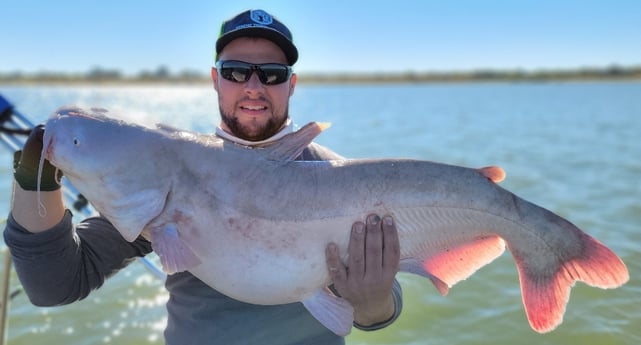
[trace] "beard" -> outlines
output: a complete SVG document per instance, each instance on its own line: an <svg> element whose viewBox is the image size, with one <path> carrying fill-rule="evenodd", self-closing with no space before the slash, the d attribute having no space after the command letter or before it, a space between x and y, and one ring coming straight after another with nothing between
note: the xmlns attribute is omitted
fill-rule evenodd
<svg viewBox="0 0 641 345"><path fill-rule="evenodd" d="M222 121L232 133L234 135L239 138L250 141L261 141L270 138L280 131L288 117L288 111L287 108L282 116L272 116L262 127L257 129L249 126L244 125L239 122L238 117L233 114L227 114L220 106L220 113Z"/></svg>

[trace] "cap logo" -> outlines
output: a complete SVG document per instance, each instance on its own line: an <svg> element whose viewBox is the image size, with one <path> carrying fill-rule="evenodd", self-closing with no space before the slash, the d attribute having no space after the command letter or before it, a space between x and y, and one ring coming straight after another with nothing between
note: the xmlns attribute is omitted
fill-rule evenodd
<svg viewBox="0 0 641 345"><path fill-rule="evenodd" d="M271 15L266 12L262 10L251 10L250 13L250 17L255 23L263 25L267 25L271 24L273 20Z"/></svg>

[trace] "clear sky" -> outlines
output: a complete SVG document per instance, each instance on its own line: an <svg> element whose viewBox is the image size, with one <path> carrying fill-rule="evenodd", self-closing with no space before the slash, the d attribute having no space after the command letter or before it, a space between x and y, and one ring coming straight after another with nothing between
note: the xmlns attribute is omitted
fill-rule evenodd
<svg viewBox="0 0 641 345"><path fill-rule="evenodd" d="M24 71L86 72L94 67L116 69L128 74L136 74L142 70L153 71L162 65L175 72L187 69L207 74L212 64L214 44L222 21L248 8L260 8L270 12L291 27L301 58L294 68L297 72L389 71L454 71L486 68L505 69L523 68L528 70L561 68L641 65L641 0L426 0L360 1L342 0L304 1L284 0L262 1L232 0L0 0L0 72Z"/></svg>

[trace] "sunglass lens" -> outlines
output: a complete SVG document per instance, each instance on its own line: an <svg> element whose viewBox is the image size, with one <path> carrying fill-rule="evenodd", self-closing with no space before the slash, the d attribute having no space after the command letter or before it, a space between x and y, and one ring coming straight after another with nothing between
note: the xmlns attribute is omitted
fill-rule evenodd
<svg viewBox="0 0 641 345"><path fill-rule="evenodd" d="M242 67L238 68L228 68L228 75L229 77L227 79L237 82L244 82L248 80L251 72L251 69L247 68L243 68Z"/></svg>
<svg viewBox="0 0 641 345"><path fill-rule="evenodd" d="M289 75L289 71L286 66L274 65L268 65L266 66L264 65L259 68L259 75L260 79L263 84L270 85L279 84L284 82L288 79Z"/></svg>

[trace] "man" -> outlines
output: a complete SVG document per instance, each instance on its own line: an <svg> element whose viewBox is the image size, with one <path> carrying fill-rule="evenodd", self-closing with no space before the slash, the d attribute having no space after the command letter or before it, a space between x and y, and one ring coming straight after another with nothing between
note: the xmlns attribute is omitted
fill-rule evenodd
<svg viewBox="0 0 641 345"><path fill-rule="evenodd" d="M83 298L135 258L152 252L150 243L141 237L130 243L124 240L114 227L103 217L89 218L73 226L70 211L65 209L57 182L55 168L46 162L41 184L40 200L47 210L44 216L38 214L36 190L38 164L42 147L43 127L33 131L20 155L16 156L15 176L17 183L14 189L12 208L4 235L13 256L17 273L30 299L34 304L46 306L67 304ZM216 45L216 66L211 72L214 88L218 94L221 122L216 134L225 139L249 146L266 145L293 131L288 112L289 99L295 90L297 76L290 69L299 57L288 28L265 11L253 10L244 12L223 23ZM314 319L300 303L271 306L260 306L243 303L224 296L203 283L187 271L168 276L166 284L170 297L167 304L168 320L165 336L166 344L343 344L344 340L331 332ZM353 305L355 326L368 331L385 327L397 318L401 309L401 290L394 278L399 266L399 250L398 235L392 218L369 215L365 223L359 222L353 224L349 248L338 248L334 243L327 246L327 263L335 292ZM316 144L311 144L299 159L316 160L341 158L336 154ZM349 253L348 268L340 261L341 250Z"/></svg>

